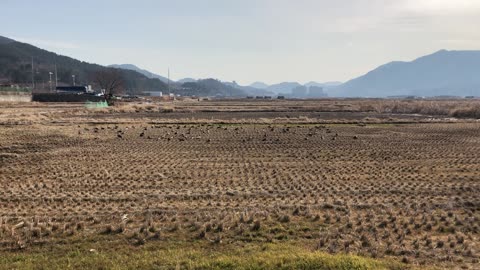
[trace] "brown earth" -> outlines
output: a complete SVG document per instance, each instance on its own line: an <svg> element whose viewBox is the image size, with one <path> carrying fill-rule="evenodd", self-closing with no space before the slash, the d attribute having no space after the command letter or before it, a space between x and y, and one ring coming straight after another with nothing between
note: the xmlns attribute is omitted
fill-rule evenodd
<svg viewBox="0 0 480 270"><path fill-rule="evenodd" d="M5 251L31 248L40 245L66 244L71 239L110 235L132 245L165 240L196 240L223 243L300 241L311 248L333 253L348 253L377 258L390 257L413 264L473 268L478 267L480 222L480 123L476 121L417 115L388 114L355 110L355 102L342 107L305 102L249 103L241 110L242 102L207 102L125 105L106 110L85 110L81 104L19 104L2 106L0 114L0 249Z"/></svg>

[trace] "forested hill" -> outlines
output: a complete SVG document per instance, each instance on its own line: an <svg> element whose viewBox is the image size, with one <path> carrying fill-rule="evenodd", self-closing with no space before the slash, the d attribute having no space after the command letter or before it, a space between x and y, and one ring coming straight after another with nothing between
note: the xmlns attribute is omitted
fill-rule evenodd
<svg viewBox="0 0 480 270"><path fill-rule="evenodd" d="M100 70L110 68L99 65L85 62L44 50L28 44L19 42L0 36L0 82L16 84L30 84L32 79L31 63L33 57L35 80L39 88L48 85L49 77L49 72L54 72L55 62L57 66L58 78L59 84L63 84L68 85L72 84L72 75L75 75L76 85L94 85L93 77L96 72ZM135 71L120 69L126 88L129 93L138 93L142 91L165 91L168 87L162 80L149 78Z"/></svg>
<svg viewBox="0 0 480 270"><path fill-rule="evenodd" d="M200 80L193 82L187 82L182 84L180 89L178 90L180 94L184 95L193 96L216 96L239 97L245 96L248 94L241 89L225 84L218 80L214 79L203 79L205 80Z"/></svg>

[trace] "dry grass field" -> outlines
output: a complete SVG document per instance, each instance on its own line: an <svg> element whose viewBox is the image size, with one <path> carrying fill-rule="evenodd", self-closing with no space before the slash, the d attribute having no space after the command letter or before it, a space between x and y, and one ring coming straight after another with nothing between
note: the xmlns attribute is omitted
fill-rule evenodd
<svg viewBox="0 0 480 270"><path fill-rule="evenodd" d="M369 269L440 268L478 269L480 252L480 126L479 120L451 118L459 110L467 111L479 107L475 100L463 105L460 101L430 102L424 112L417 109L425 104L408 103L400 113L398 101L333 100L317 101L236 101L179 101L171 103L126 104L107 109L87 110L80 104L2 104L0 110L0 268L70 268L233 269ZM444 108L448 105L448 110L429 114L432 108Z"/></svg>

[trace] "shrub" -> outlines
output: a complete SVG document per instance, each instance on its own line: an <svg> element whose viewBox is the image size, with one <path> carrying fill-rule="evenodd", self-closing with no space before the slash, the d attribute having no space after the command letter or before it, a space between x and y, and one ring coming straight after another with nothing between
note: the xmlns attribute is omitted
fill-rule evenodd
<svg viewBox="0 0 480 270"><path fill-rule="evenodd" d="M471 118L480 119L480 105L475 105L477 106L471 106L463 108L459 108L451 110L450 115L457 118Z"/></svg>

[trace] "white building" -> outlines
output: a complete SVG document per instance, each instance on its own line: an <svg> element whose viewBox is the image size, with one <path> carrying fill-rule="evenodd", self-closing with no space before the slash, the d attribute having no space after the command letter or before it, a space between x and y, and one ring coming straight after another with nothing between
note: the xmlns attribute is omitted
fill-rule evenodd
<svg viewBox="0 0 480 270"><path fill-rule="evenodd" d="M157 97L162 97L163 95L164 94L160 91L152 91L148 92L144 92L144 93L150 95L148 96Z"/></svg>

